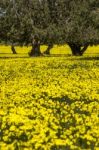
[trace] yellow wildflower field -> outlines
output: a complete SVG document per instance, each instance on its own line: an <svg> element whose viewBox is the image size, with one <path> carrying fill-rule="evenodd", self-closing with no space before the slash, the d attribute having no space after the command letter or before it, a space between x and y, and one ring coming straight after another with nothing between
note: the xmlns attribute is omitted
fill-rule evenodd
<svg viewBox="0 0 99 150"><path fill-rule="evenodd" d="M98 150L99 148L99 62L98 57L89 57L85 56L79 57L68 57L45 57L23 58L17 58L7 59L1 58L0 61L0 150L83 150Z"/></svg>

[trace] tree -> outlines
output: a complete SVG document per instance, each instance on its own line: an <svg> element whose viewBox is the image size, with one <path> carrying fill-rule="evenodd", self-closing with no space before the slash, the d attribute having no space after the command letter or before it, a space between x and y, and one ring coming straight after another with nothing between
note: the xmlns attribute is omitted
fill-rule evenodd
<svg viewBox="0 0 99 150"><path fill-rule="evenodd" d="M9 44L11 44L11 49L14 55L15 53L16 55L16 51L14 45L16 45L17 41L19 40L18 35L19 26L18 24L18 20L16 16L15 8L14 4L14 0L12 1L2 0L1 2L0 0L1 6L1 10L2 8L0 19L1 20L0 25L0 31L1 35L0 38L0 42L1 42L8 45Z"/></svg>
<svg viewBox="0 0 99 150"><path fill-rule="evenodd" d="M99 43L99 1L93 0L67 0L41 0L40 1L38 0L37 10L35 14L34 12L35 24L33 25L35 26L37 30L35 30L39 37L40 37L41 43L49 45L45 53L49 54L50 53L50 49L52 48L54 44L65 44L67 43L70 47L73 55L83 55L89 45L94 45ZM35 12L35 8L34 11Z"/></svg>
<svg viewBox="0 0 99 150"><path fill-rule="evenodd" d="M41 55L40 48L40 42L38 36L35 35L33 38L32 44L32 48L30 53L29 51L29 56L37 56Z"/></svg>
<svg viewBox="0 0 99 150"><path fill-rule="evenodd" d="M31 55L35 55L37 50L38 51L40 56L41 52L40 51L40 45L44 44L48 45L48 49L44 52L48 54L50 53L50 49L52 48L54 44L68 44L70 47L73 55L83 55L89 45L99 44L99 1L93 0L61 0L28 0L27 1L23 0L1 0L1 2L5 2L5 6L1 6L2 10L3 9L2 13L6 12L6 15L1 15L2 21L0 24L0 31L2 30L1 34L3 34L1 36L3 40L11 43L16 43L20 45L27 45L31 43L32 43L32 48L30 56ZM31 42L33 41L38 41L35 45ZM35 39L31 38L33 37L38 37L39 40ZM6 10L5 12L5 8L7 8ZM3 25L4 23L4 28ZM3 26L3 30L2 29Z"/></svg>
<svg viewBox="0 0 99 150"><path fill-rule="evenodd" d="M21 45L21 46L30 44L31 42L32 44L32 50L33 52L34 46L36 47L38 42L35 44L34 45L33 43L32 35L35 37L34 35L37 35L39 38L38 34L41 34L41 30L40 32L39 27L40 25L38 21L40 19L41 22L42 18L37 15L36 17L36 13L39 12L39 6L40 2L35 0L29 0L27 1L23 0L17 1L19 0L1 0L1 7L2 9L5 13L5 15L1 15L1 17L0 19L2 20L0 24L0 28L1 34L0 39L1 37L0 41L6 43L6 44L10 44L12 45L11 48L13 52L15 51L14 46L15 45ZM38 44L38 48L39 48L40 44ZM37 38L34 40L37 41ZM36 48L34 51L38 49ZM34 52L35 53L30 53L32 54L36 53ZM40 50L37 51L40 52Z"/></svg>
<svg viewBox="0 0 99 150"><path fill-rule="evenodd" d="M73 55L82 55L85 51L89 45L98 44L99 42L99 31L98 27L99 23L98 22L94 22L94 17L99 17L99 14L97 13L95 14L97 15L93 17L93 15L92 15L94 11L96 12L97 10L97 6L99 6L99 2L90 0L88 1L79 1L81 0L73 2L72 1L72 5L74 9L74 11L71 11L70 18L71 19L69 24L68 25L70 28L70 30L67 42L70 47L72 51Z"/></svg>
<svg viewBox="0 0 99 150"><path fill-rule="evenodd" d="M67 43L70 47L73 55L83 55L89 45L99 44L99 1L93 0L74 0L68 1L70 0L66 0L58 1L60 0L55 0L54 3L54 4L50 2L49 11L51 12L50 16L51 18L51 22L56 25L56 27L60 33L58 39L59 39L58 44L63 43Z"/></svg>

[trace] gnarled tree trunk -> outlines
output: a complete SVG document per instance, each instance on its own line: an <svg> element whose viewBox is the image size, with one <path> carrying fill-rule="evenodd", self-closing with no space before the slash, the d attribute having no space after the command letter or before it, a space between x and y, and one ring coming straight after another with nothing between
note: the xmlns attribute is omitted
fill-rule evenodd
<svg viewBox="0 0 99 150"><path fill-rule="evenodd" d="M41 55L40 46L40 42L38 38L38 37L35 36L33 39L32 44L32 48L29 54L29 56L40 56Z"/></svg>
<svg viewBox="0 0 99 150"><path fill-rule="evenodd" d="M44 52L44 54L46 54L50 55L50 51L53 47L53 44L50 43L47 48Z"/></svg>
<svg viewBox="0 0 99 150"><path fill-rule="evenodd" d="M88 44L85 44L82 48L82 45L73 43L68 43L69 47L71 48L72 54L72 55L77 56L82 56L83 54L86 50L88 46Z"/></svg>
<svg viewBox="0 0 99 150"><path fill-rule="evenodd" d="M13 54L17 54L16 50L15 49L14 45L12 45L11 48Z"/></svg>

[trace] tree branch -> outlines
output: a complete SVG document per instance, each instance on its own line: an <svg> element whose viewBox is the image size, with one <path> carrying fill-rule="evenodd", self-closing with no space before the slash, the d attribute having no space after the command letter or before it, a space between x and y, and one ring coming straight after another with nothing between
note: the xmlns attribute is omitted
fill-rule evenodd
<svg viewBox="0 0 99 150"><path fill-rule="evenodd" d="M82 55L86 50L88 48L89 44L86 44L81 50Z"/></svg>

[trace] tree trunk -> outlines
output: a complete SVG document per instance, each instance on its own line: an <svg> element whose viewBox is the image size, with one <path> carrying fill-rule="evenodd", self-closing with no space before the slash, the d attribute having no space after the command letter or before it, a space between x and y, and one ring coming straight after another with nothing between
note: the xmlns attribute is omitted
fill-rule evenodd
<svg viewBox="0 0 99 150"><path fill-rule="evenodd" d="M14 46L12 44L11 49L13 54L17 54L17 53Z"/></svg>
<svg viewBox="0 0 99 150"><path fill-rule="evenodd" d="M70 46L72 53L72 55L77 56L81 56L82 54L80 48L81 50L81 45L78 45L74 43L68 43L69 47Z"/></svg>
<svg viewBox="0 0 99 150"><path fill-rule="evenodd" d="M69 47L70 46L72 53L72 55L77 56L82 56L83 54L86 50L88 46L88 44L87 44L82 48L83 47L79 44L72 43L68 43Z"/></svg>
<svg viewBox="0 0 99 150"><path fill-rule="evenodd" d="M89 44L87 44L82 48L81 52L82 54L83 56L83 54L86 50L88 48Z"/></svg>
<svg viewBox="0 0 99 150"><path fill-rule="evenodd" d="M53 44L49 44L47 48L44 53L45 54L46 54L50 55L50 51L53 47Z"/></svg>
<svg viewBox="0 0 99 150"><path fill-rule="evenodd" d="M32 42L32 48L29 54L29 56L40 56L41 55L40 46L40 42L38 38L34 38Z"/></svg>

